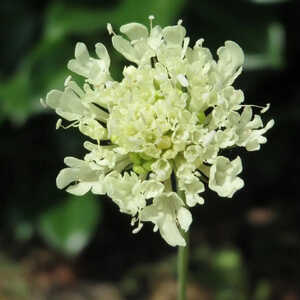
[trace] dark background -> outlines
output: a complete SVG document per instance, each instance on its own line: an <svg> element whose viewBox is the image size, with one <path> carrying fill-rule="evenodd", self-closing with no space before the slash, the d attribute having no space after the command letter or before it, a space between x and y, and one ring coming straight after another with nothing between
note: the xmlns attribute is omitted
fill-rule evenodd
<svg viewBox="0 0 300 300"><path fill-rule="evenodd" d="M244 90L247 104L265 105L269 101L272 108L263 116L265 120L275 118L275 126L267 133L268 141L259 152L238 151L244 166L242 177L247 185L231 199L219 199L215 193L205 192L206 205L192 209L194 220L191 229L191 250L189 299L206 300L248 299L259 300L277 299L284 300L300 300L300 243L299 220L300 216L299 189L300 156L298 147L300 110L299 69L300 44L299 39L299 1L245 0L210 1L164 0L140 1L135 0L111 1L81 0L65 1L16 1L2 0L0 4L0 138L1 205L0 213L0 299L104 299L108 300L131 299L175 299L176 249L168 246L157 233L152 233L152 225L146 224L141 232L136 235L131 234L130 217L119 213L118 208L108 198L89 195L78 198L56 189L55 179L65 156L83 157L83 137L74 129L55 131L56 115L40 105L39 98L44 98L49 90L63 87L64 79L69 73L66 67L67 61L73 57L76 41L84 41L92 54L94 44L100 41L106 45L111 56L113 77L119 80L124 60L113 50L106 28L107 21L117 30L120 25L135 21L148 24L148 15L155 14L154 22L162 26L174 24L181 18L192 43L203 36L206 45L213 52L227 40L235 40L247 54L244 71L235 83L235 87Z"/></svg>

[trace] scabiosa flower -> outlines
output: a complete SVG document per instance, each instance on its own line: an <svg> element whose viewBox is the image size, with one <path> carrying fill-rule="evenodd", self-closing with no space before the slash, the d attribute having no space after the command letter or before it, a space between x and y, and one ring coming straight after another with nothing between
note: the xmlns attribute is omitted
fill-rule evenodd
<svg viewBox="0 0 300 300"><path fill-rule="evenodd" d="M268 140L262 135L273 126L274 120L269 121L264 128L260 115L252 112L253 105L243 105L244 97L243 92L234 88L232 84L242 70L244 55L242 50L234 41L226 41L224 45L217 50L218 60L214 60L210 51L203 46L203 39L199 40L191 47L181 20L174 26L161 27L152 25L153 16L150 16L150 29L139 23L131 23L121 26L119 35L113 31L112 26L108 23L108 30L111 35L114 48L133 64L123 68L123 79L119 82L112 78L109 71L110 57L104 45L98 42L95 47L97 58L91 58L84 43L77 43L75 50L75 58L69 61L68 69L86 78L82 89L70 77L66 78L64 91L53 90L48 93L45 103L60 116L71 123L64 127L60 118L57 123L57 128L78 127L81 133L90 138L84 144L87 153L83 159L65 157L66 168L61 170L57 178L57 187L75 195L82 195L90 191L95 194L107 194L122 212L132 216L131 224L136 226L133 232L138 232L142 227L144 222L151 221L154 225L154 231L158 230L165 241L172 246L185 246L186 242L181 233L188 230L193 218L188 208L205 203L201 194L208 187L222 197L232 197L236 191L244 187L244 182L239 176L242 170L242 163L239 156L232 160L222 156L223 149L239 146L249 151L259 150L261 145ZM171 178L176 178L176 191L171 181ZM262 113L268 109L269 105L260 112Z"/></svg>

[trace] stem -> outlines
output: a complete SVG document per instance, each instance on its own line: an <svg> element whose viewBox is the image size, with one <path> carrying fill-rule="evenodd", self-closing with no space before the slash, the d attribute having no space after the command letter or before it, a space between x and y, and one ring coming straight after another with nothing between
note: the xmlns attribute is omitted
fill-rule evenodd
<svg viewBox="0 0 300 300"><path fill-rule="evenodd" d="M178 283L177 300L186 300L186 291L188 272L189 249L189 232L184 232L186 231L181 230L181 233L186 242L186 246L184 247L179 246L178 248L177 265ZM177 179L176 182L176 187L178 195L181 197L184 202L185 202L185 193L182 191L178 191L177 184Z"/></svg>
<svg viewBox="0 0 300 300"><path fill-rule="evenodd" d="M186 300L186 288L187 282L188 268L189 248L189 236L188 232L182 232L184 238L185 238L186 242L186 246L184 247L179 246L178 249L177 265L178 279L178 289L177 300Z"/></svg>

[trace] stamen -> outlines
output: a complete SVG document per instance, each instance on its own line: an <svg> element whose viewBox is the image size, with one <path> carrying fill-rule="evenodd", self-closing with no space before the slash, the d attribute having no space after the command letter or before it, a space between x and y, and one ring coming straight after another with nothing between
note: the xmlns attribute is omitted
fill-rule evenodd
<svg viewBox="0 0 300 300"><path fill-rule="evenodd" d="M202 47L202 45L204 41L204 39L202 38L198 40L197 40L195 44L195 46L200 47Z"/></svg>
<svg viewBox="0 0 300 300"><path fill-rule="evenodd" d="M116 35L114 31L113 30L112 25L109 23L107 23L107 29L110 35Z"/></svg>
<svg viewBox="0 0 300 300"><path fill-rule="evenodd" d="M78 120L74 122L67 126L63 126L62 123L62 119L58 119L57 123L56 124L56 129L62 128L64 129L68 129L72 127L79 127L80 121Z"/></svg>
<svg viewBox="0 0 300 300"><path fill-rule="evenodd" d="M72 78L70 74L65 80L64 85L65 87L68 86L68 85Z"/></svg>
<svg viewBox="0 0 300 300"><path fill-rule="evenodd" d="M241 107L245 107L249 106L247 107L252 107L261 108L260 114L261 113L265 113L270 107L270 103L267 103L266 106L252 105L240 105Z"/></svg>
<svg viewBox="0 0 300 300"><path fill-rule="evenodd" d="M134 226L137 221L137 218L133 217L131 220L131 226Z"/></svg>
<svg viewBox="0 0 300 300"><path fill-rule="evenodd" d="M57 130L61 127L62 123L62 119L58 119L56 125L56 130Z"/></svg>
<svg viewBox="0 0 300 300"><path fill-rule="evenodd" d="M138 233L142 228L143 227L143 223L139 222L138 225L139 226L135 228L132 232L134 234Z"/></svg>
<svg viewBox="0 0 300 300"><path fill-rule="evenodd" d="M183 47L181 55L181 59L183 59L186 54L187 49L189 44L190 38L186 37L185 39L184 37L183 46Z"/></svg>
<svg viewBox="0 0 300 300"><path fill-rule="evenodd" d="M156 18L152 15L151 14L148 18L150 23L150 29L152 32L152 21Z"/></svg>
<svg viewBox="0 0 300 300"><path fill-rule="evenodd" d="M265 107L259 112L263 114L264 113L270 108L270 103L268 103L267 102L266 107Z"/></svg>

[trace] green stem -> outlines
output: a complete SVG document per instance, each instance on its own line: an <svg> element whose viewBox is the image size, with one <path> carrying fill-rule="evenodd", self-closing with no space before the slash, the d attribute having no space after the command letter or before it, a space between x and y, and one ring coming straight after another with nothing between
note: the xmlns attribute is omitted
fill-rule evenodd
<svg viewBox="0 0 300 300"><path fill-rule="evenodd" d="M186 288L187 282L188 268L189 248L189 236L188 232L182 232L184 238L185 238L186 242L186 246L184 247L179 246L178 249L177 263L178 281L178 289L177 300L186 300Z"/></svg>
<svg viewBox="0 0 300 300"><path fill-rule="evenodd" d="M186 246L184 247L178 246L177 264L178 286L177 296L177 300L186 300L186 291L188 272L189 249L189 232L186 232L182 230L181 233L186 242ZM176 177L176 187L178 195L181 197L184 202L185 202L185 194L183 191L179 191L177 187L178 182Z"/></svg>

